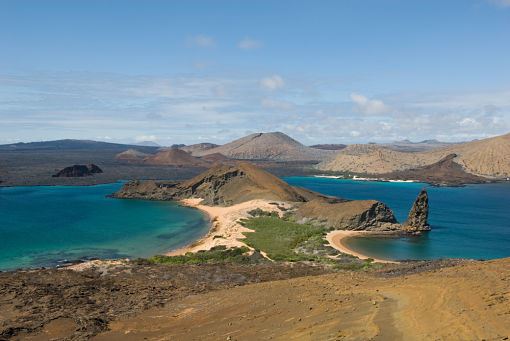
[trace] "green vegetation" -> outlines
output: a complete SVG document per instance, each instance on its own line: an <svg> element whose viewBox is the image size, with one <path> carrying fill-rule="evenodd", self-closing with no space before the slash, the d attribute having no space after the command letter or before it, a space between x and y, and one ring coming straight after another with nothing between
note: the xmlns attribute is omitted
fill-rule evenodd
<svg viewBox="0 0 510 341"><path fill-rule="evenodd" d="M250 211L247 213L253 217L275 217L277 218L279 216L277 212L273 211L266 211L259 208L257 208L255 209Z"/></svg>
<svg viewBox="0 0 510 341"><path fill-rule="evenodd" d="M311 261L328 265L338 270L364 270L376 266L371 259L365 260L361 260L353 256L341 253L327 244L324 237L328 229L316 225L296 223L292 215L288 215L283 219L271 216L260 216L241 221L242 225L256 232L245 232L246 239L242 241L254 249L265 252L269 258L275 261Z"/></svg>
<svg viewBox="0 0 510 341"><path fill-rule="evenodd" d="M169 256L157 255L146 260L150 263L157 264L194 264L217 263L225 263L229 262L238 263L251 263L258 262L263 258L257 253L251 256L245 254L250 250L246 247L232 248L227 249L225 246L218 246L206 251L201 251L194 253L189 252L181 256Z"/></svg>
<svg viewBox="0 0 510 341"><path fill-rule="evenodd" d="M300 224L274 217L263 216L242 221L244 226L256 232L247 232L243 234L247 237L243 241L248 245L257 250L261 250L267 253L268 257L276 261L316 260L316 256L302 253L297 253L295 250L299 245L311 239L321 239L325 232L323 228L307 224Z"/></svg>
<svg viewBox="0 0 510 341"><path fill-rule="evenodd" d="M165 256L159 255L138 262L175 265L184 264L197 264L230 263L251 264L267 261L259 251L265 252L272 261L308 261L327 265L339 270L362 270L376 266L371 259L364 261L350 255L343 254L327 244L324 237L329 229L317 225L297 223L291 214L286 214L284 218L280 218L274 214L259 209L249 213L254 217L242 220L240 224L256 232L245 232L243 242L256 250L252 255L248 255L249 250L247 247L229 248L218 246L207 251L191 252L181 256ZM216 234L215 238L223 238Z"/></svg>

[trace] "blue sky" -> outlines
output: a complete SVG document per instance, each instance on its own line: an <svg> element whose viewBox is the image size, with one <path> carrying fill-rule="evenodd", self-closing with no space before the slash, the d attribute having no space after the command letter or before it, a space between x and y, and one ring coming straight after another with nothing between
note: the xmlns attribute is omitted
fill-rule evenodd
<svg viewBox="0 0 510 341"><path fill-rule="evenodd" d="M282 131L306 143L389 141L407 138L418 140L432 138L453 141L485 137L510 132L510 0L435 0L251 1L48 1L0 0L0 143L68 138L95 139L116 142L151 140L164 144L210 141L219 143L257 131Z"/></svg>

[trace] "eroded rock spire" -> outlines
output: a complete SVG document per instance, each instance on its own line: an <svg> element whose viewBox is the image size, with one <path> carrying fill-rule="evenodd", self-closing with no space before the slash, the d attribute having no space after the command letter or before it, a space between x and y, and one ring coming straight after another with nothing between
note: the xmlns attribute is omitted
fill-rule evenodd
<svg viewBox="0 0 510 341"><path fill-rule="evenodd" d="M428 223L429 206L428 199L428 194L426 189L422 189L414 203L409 213L407 221L404 224L404 229L411 232L428 231L430 230L430 226Z"/></svg>

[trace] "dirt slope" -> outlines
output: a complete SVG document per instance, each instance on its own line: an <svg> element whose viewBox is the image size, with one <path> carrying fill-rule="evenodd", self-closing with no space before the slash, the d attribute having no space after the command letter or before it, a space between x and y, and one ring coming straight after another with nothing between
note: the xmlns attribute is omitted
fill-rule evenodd
<svg viewBox="0 0 510 341"><path fill-rule="evenodd" d="M510 176L510 134L504 135L454 146L445 149L445 151L451 151L459 155L456 161L466 169L470 173L486 176L505 177Z"/></svg>
<svg viewBox="0 0 510 341"><path fill-rule="evenodd" d="M215 153L219 153L233 159L258 160L295 161L316 161L323 160L336 152L332 151L316 149L305 146L288 136L280 132L273 132L269 133L255 133L218 147L202 151L196 151L193 155L201 156Z"/></svg>
<svg viewBox="0 0 510 341"><path fill-rule="evenodd" d="M447 340L507 340L510 334L510 258L486 262L478 262L411 275L395 277L376 277L360 273L341 273L248 285L184 298L167 307L151 309L135 317L121 319L110 324L110 330L98 336L95 340L182 340Z"/></svg>

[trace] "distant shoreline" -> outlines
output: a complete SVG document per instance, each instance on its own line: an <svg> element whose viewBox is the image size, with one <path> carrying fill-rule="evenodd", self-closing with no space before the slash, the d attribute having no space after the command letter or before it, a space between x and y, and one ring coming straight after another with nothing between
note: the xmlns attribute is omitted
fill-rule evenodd
<svg viewBox="0 0 510 341"><path fill-rule="evenodd" d="M503 183L510 183L510 180L507 178L487 178L486 181L476 182L450 182L452 181L438 182L414 179L392 179L372 177L360 177L356 176L350 177L349 176L337 175L320 174L318 175L311 175L311 177L318 178L330 179L339 180L347 180L355 182L369 182L392 183L407 183L424 184L429 185L435 187L464 187L468 185L481 185Z"/></svg>

